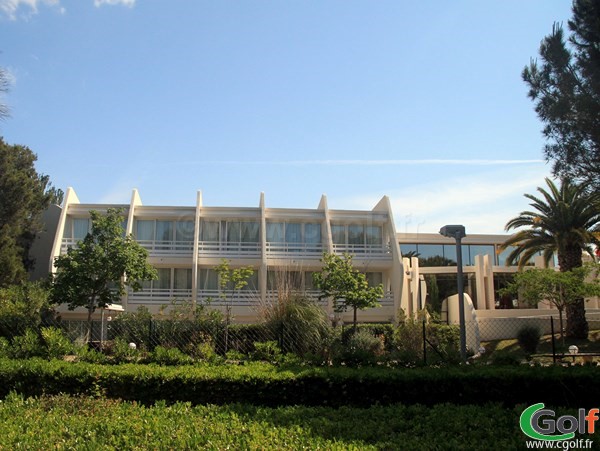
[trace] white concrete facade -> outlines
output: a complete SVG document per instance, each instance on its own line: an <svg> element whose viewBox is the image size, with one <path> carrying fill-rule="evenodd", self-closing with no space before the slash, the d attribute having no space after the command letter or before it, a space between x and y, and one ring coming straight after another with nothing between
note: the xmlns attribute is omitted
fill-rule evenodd
<svg viewBox="0 0 600 451"><path fill-rule="evenodd" d="M195 207L144 206L137 190L133 190L130 205L81 204L73 188L67 188L49 264L51 269L55 258L82 239L89 227L89 210L105 211L109 208L123 208L125 232L133 236L149 253L149 262L159 270L159 280L148 284L140 292L130 293L121 300L125 309L132 312L142 304L154 312L176 300L197 303L209 302L213 308L224 308L224 301L219 297L218 282L213 268L226 258L232 268L251 266L255 272L247 288L229 296L227 301L232 307L237 322L251 322L257 319L257 306L276 296L274 277L281 271L291 272L304 295L317 298L318 294L312 283L312 272L320 270L323 252L352 253L354 266L366 273L370 281L383 284L385 295L380 301L381 307L358 313L361 321L389 321L394 319L401 307L405 309L413 302L403 298L405 275L389 200L385 196L370 210L338 210L329 208L326 196L322 196L316 209L268 208L261 193L257 208L215 207L203 205L201 191L197 195ZM322 301L329 314L333 313L331 302Z"/></svg>

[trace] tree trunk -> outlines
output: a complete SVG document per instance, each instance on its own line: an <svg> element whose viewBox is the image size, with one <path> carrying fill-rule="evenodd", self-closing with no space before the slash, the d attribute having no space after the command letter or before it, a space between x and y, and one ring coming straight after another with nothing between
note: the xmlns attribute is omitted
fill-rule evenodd
<svg viewBox="0 0 600 451"><path fill-rule="evenodd" d="M568 338L587 339L588 335L589 329L585 314L585 306L584 299L578 299L578 300L566 306L566 335ZM580 247L570 246L557 256L561 272L569 271L582 266L582 251Z"/></svg>
<svg viewBox="0 0 600 451"><path fill-rule="evenodd" d="M354 307L354 310L353 315L354 313L353 320L353 324L354 332L352 333L356 334L357 330L357 307Z"/></svg>
<svg viewBox="0 0 600 451"><path fill-rule="evenodd" d="M89 344L91 340L92 328L92 313L93 315L95 301L92 299L88 305L88 306L87 329L85 339L85 343Z"/></svg>
<svg viewBox="0 0 600 451"><path fill-rule="evenodd" d="M566 306L567 321L566 322L566 336L570 338L583 339L587 339L588 336L589 328L585 315L585 307L583 298L578 300Z"/></svg>

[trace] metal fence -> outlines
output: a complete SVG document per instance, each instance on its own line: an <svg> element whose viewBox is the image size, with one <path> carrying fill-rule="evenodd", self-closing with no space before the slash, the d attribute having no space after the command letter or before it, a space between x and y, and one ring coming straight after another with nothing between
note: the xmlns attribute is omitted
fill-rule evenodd
<svg viewBox="0 0 600 451"><path fill-rule="evenodd" d="M35 339L38 346L43 347L48 339L45 330L52 328L73 345L72 352L79 347L91 348L110 356L116 346L128 346L140 353L152 353L159 347L178 350L191 357L201 358L209 353L220 356L252 356L261 346L256 344L269 343L282 354L288 353L322 362L350 362L362 358L369 362L411 364L459 363L459 326L422 318L405 320L398 324L360 324L355 331L352 324L330 324L326 319L286 316L258 324L231 324L222 317L209 315L192 319L170 318L158 319L143 311L91 321L61 319L55 316L40 317L0 316L0 351L10 354L12 348L20 346L35 348ZM554 362L585 357L586 361L595 360L600 354L600 346L596 346L596 338L600 339L600 315L588 315L590 340L571 340L563 335L557 316L486 318L466 322L466 343L470 360L499 361L508 355L516 359L535 358Z"/></svg>

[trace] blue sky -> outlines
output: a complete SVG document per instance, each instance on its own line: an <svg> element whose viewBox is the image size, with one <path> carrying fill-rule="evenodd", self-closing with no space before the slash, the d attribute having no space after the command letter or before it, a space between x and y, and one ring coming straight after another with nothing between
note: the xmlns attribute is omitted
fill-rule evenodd
<svg viewBox="0 0 600 451"><path fill-rule="evenodd" d="M398 232L437 232L443 224L463 223L469 233L502 233L505 222L528 206L523 193L533 193L551 171L542 158L543 139L539 122L520 74L556 21L566 23L571 14L569 1L547 0L306 1L96 0L0 0L0 66L9 71L14 84L3 100L11 109L11 118L0 124L0 132L8 143L28 145L38 156L38 170L49 175L57 187L73 186L82 202L129 202L132 188L138 188L145 205L195 205L196 191L202 189L205 206L257 206L261 190L269 207L315 208L324 192L332 209L371 209L383 195L390 195Z"/></svg>

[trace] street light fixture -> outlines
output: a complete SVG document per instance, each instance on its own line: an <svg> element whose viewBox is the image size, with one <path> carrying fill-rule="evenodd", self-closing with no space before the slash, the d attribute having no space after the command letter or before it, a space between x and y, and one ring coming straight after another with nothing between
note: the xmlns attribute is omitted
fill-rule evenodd
<svg viewBox="0 0 600 451"><path fill-rule="evenodd" d="M463 363L466 362L466 335L465 320L464 297L464 287L462 261L462 250L461 241L466 235L464 225L446 225L440 229L439 233L445 237L454 238L456 241L457 265L457 287L458 291L459 313L460 341L460 347L461 359Z"/></svg>

